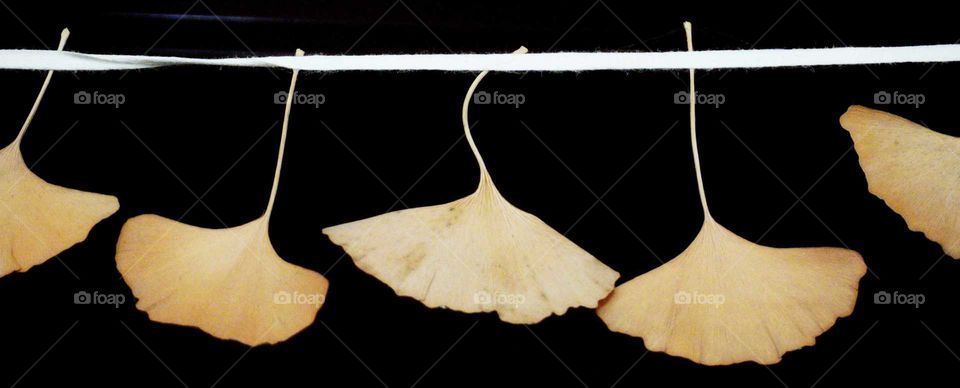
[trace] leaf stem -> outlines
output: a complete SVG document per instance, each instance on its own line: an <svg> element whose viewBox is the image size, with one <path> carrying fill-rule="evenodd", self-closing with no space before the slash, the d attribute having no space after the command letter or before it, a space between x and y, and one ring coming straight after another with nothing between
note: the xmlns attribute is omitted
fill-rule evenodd
<svg viewBox="0 0 960 388"><path fill-rule="evenodd" d="M299 70L294 68L285 104L279 148L273 181L269 199L265 213L264 218L269 219L272 212L275 201L278 188L288 128L292 104L295 98L294 94ZM304 51L297 49L295 56L304 56Z"/></svg>
<svg viewBox="0 0 960 388"><path fill-rule="evenodd" d="M488 185L492 185L492 180L489 175L488 171L476 145L472 135L468 118L468 112L470 103L476 89L481 81L489 72L489 70L480 73L475 79L468 89L463 101L462 110L462 123L466 138L473 153L478 163L480 170L480 185L478 190L482 189ZM522 46L512 53L516 54L523 54L528 52L526 47Z"/></svg>
<svg viewBox="0 0 960 388"><path fill-rule="evenodd" d="M27 129L32 121L39 107L41 101L52 78L54 71L50 70L47 74L37 97L25 121L13 143L16 149L18 149ZM57 51L62 51L70 34L69 29L63 28L58 46Z"/></svg>
<svg viewBox="0 0 960 388"><path fill-rule="evenodd" d="M709 211L702 176L696 131L696 98L694 69L692 67L689 71L689 77L690 89L688 97L690 117L690 123L691 141L698 188L701 202L704 214L705 222L713 220L712 216ZM692 24L689 22L684 22L688 52L693 52L692 31Z"/></svg>

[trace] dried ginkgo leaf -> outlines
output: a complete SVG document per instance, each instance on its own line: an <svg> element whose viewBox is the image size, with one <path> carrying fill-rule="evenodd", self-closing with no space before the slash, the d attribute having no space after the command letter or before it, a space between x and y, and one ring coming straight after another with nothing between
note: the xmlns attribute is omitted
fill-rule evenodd
<svg viewBox="0 0 960 388"><path fill-rule="evenodd" d="M16 139L9 145L0 150L0 226L0 277L16 271L24 271L49 259L85 239L94 225L116 212L119 208L117 197L81 191L50 184L30 171L21 154L20 146L25 133L36 113L54 72L49 70L38 95ZM70 33L64 28L57 50L62 50Z"/></svg>
<svg viewBox="0 0 960 388"><path fill-rule="evenodd" d="M739 237L718 224L710 215L704 191L696 140L695 103L690 103L691 136L698 186L705 219L701 230L690 246L677 257L658 268L618 286L597 312L611 330L643 338L646 346L652 351L661 351L706 365L722 365L750 361L766 364L777 363L785 352L813 344L817 336L832 326L837 318L851 314L856 300L859 280L867 271L862 259L855 251L838 248L775 248L758 245ZM689 23L685 23L689 50L692 50L692 35ZM690 95L695 96L693 70L690 70Z"/></svg>
<svg viewBox="0 0 960 388"><path fill-rule="evenodd" d="M840 123L851 135L863 170L867 179L869 191L885 201L888 206L903 217L911 230L922 232L931 240L940 244L946 253L956 259L960 259L960 214L957 194L960 190L960 176L956 173L960 167L960 139L936 132L896 115L860 106L852 106L840 117Z"/></svg>
<svg viewBox="0 0 960 388"><path fill-rule="evenodd" d="M284 341L311 324L323 302L329 282L320 274L283 261L276 253L269 239L268 226L277 191L292 102L291 98L286 101L281 138L273 184L266 210L260 218L240 226L220 229L203 228L189 225L155 215L142 215L128 220L122 229L117 246L116 260L119 270L137 298L137 307L155 321L197 327L218 338L235 340L251 346ZM294 70L288 95L293 96L298 73Z"/></svg>
<svg viewBox="0 0 960 388"><path fill-rule="evenodd" d="M618 274L536 217L514 207L502 197L494 185L471 135L467 117L469 102L477 86L488 72L484 71L472 83L463 102L462 123L468 142L480 167L480 183L475 193L447 204L402 210L327 228L322 231L335 243L343 247L361 269L383 281L399 295L412 297L432 308L441 307L470 313L496 311L503 321L521 324L536 323L553 314L562 315L568 308L582 306L593 307L612 290ZM516 53L524 53L527 49L522 48Z"/></svg>

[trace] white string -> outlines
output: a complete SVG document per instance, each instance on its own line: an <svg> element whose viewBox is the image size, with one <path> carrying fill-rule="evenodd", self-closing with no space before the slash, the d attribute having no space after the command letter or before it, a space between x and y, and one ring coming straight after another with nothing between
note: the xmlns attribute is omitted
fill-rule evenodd
<svg viewBox="0 0 960 388"><path fill-rule="evenodd" d="M212 59L156 56L108 55L49 50L0 50L0 69L95 71L143 69L179 65L196 65L250 67L277 67L313 71L371 70L386 71L438 70L443 71L551 71L715 69L877 64L960 61L960 44L892 47L853 47L806 49L775 49L656 52L582 52L536 53L523 55L501 54L418 54L388 55L344 55L278 56Z"/></svg>

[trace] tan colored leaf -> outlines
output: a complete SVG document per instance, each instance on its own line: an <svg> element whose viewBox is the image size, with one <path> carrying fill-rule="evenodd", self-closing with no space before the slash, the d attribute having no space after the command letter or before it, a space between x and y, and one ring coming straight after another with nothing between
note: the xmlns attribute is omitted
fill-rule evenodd
<svg viewBox="0 0 960 388"><path fill-rule="evenodd" d="M219 229L201 228L154 215L143 215L131 219L124 225L117 249L117 266L138 299L137 308L147 312L154 321L198 327L218 338L233 339L249 345L282 342L312 323L327 291L328 281L319 274L283 261L274 250L268 238L268 218L262 217L238 227Z"/></svg>
<svg viewBox="0 0 960 388"><path fill-rule="evenodd" d="M24 135L38 109L43 96L52 78L53 71L49 71L33 106L17 137L11 144L0 150L0 235L0 277L16 271L24 271L49 259L85 239L93 226L117 211L120 206L116 197L81 191L50 184L30 171L21 154L20 145ZM62 50L70 32L64 29L58 50Z"/></svg>
<svg viewBox="0 0 960 388"><path fill-rule="evenodd" d="M705 218L701 231L688 248L675 258L656 269L618 286L597 312L611 330L643 338L649 350L665 352L707 365L722 365L750 361L766 364L777 363L785 352L814 344L815 337L830 328L837 318L852 314L860 280L867 270L860 255L852 250L837 248L773 248L752 243L723 228L710 215L704 191L696 138L695 103L690 103L691 139L699 191ZM691 101L695 101L694 72L690 69ZM686 22L688 49L692 50L692 36L690 24Z"/></svg>
<svg viewBox="0 0 960 388"><path fill-rule="evenodd" d="M278 186L292 98L286 104L279 152L273 184L267 208L263 216L244 225L221 229L195 227L155 215L143 215L128 220L120 233L116 257L118 268L138 300L137 307L147 313L154 321L197 327L218 338L237 340L251 346L284 341L311 324L323 302L329 284L322 275L284 261L276 253L269 239L268 226ZM289 93L293 96L298 72L294 70Z"/></svg>
<svg viewBox="0 0 960 388"><path fill-rule="evenodd" d="M343 247L361 269L383 281L400 295L412 297L433 308L442 307L470 313L495 311L506 322L522 324L536 323L553 314L562 315L569 307L593 307L612 290L618 274L536 217L514 207L503 198L494 186L471 135L467 119L469 102L477 86L487 72L482 72L471 85L464 100L462 118L464 130L481 170L481 180L476 193L447 204L402 210L327 228L322 231L335 243Z"/></svg>
<svg viewBox="0 0 960 388"><path fill-rule="evenodd" d="M620 285L597 311L611 330L643 338L648 349L686 358L705 365L721 365L747 361L769 364L776 363L785 352L814 344L816 336L830 328L838 317L845 317L852 313L856 299L859 281L867 269L858 253L843 248L772 248L751 243L708 219L691 245L678 256L660 267Z"/></svg>
<svg viewBox="0 0 960 388"><path fill-rule="evenodd" d="M896 115L860 106L852 106L840 117L840 123L851 135L863 170L868 181L869 191L885 201L888 206L903 217L911 230L922 232L931 240L940 244L946 253L956 259L960 259L960 212L957 207L960 202L960 175L956 174L960 166L960 139L933 131Z"/></svg>

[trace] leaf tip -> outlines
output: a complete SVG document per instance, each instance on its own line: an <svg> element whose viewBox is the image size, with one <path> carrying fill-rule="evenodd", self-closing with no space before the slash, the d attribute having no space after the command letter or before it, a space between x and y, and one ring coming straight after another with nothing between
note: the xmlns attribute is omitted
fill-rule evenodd
<svg viewBox="0 0 960 388"><path fill-rule="evenodd" d="M876 112L875 110L859 105L851 105L844 114L840 116L839 122L844 129L848 131L852 131L862 126L869 115Z"/></svg>

